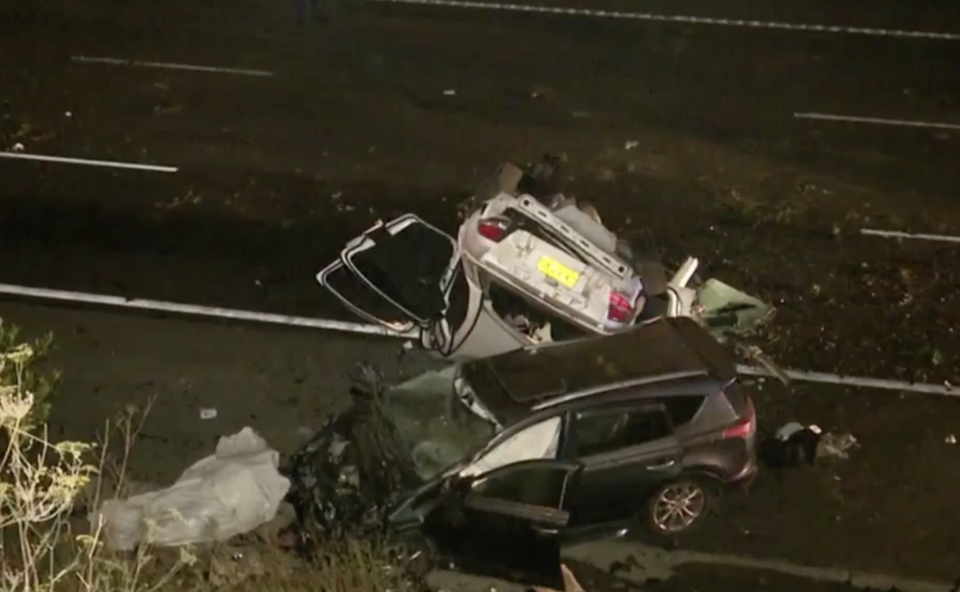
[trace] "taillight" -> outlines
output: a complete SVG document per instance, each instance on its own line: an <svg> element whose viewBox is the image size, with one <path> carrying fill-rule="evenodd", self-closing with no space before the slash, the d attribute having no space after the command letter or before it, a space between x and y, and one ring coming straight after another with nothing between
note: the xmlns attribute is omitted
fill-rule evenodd
<svg viewBox="0 0 960 592"><path fill-rule="evenodd" d="M747 438L753 434L755 427L756 414L752 401L748 401L749 408L747 416L744 420L732 427L725 430L723 434L723 438Z"/></svg>
<svg viewBox="0 0 960 592"><path fill-rule="evenodd" d="M502 217L491 217L482 219L478 221L477 226L478 233L483 237L494 242L499 242L505 237L510 226L510 220Z"/></svg>
<svg viewBox="0 0 960 592"><path fill-rule="evenodd" d="M610 293L608 311L608 319L613 321L622 322L627 322L631 320L635 311L632 301L625 295L615 291Z"/></svg>

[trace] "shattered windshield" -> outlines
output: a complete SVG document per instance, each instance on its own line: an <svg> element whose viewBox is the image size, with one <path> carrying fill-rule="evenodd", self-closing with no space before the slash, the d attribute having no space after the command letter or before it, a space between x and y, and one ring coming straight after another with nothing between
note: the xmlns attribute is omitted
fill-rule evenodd
<svg viewBox="0 0 960 592"><path fill-rule="evenodd" d="M457 366L451 365L439 371L429 371L388 389L382 394L382 406L384 414L394 425L401 439L410 452L417 474L427 482L473 453L489 441L496 432L496 426L475 414L456 396L454 388Z"/></svg>

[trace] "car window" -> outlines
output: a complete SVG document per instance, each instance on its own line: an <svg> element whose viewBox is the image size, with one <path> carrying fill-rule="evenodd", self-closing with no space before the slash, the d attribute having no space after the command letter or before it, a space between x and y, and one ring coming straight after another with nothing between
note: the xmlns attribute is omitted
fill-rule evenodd
<svg viewBox="0 0 960 592"><path fill-rule="evenodd" d="M703 405L706 397L698 395L684 395L680 396L665 397L661 402L666 408L674 427L685 425L691 421Z"/></svg>
<svg viewBox="0 0 960 592"><path fill-rule="evenodd" d="M506 465L531 460L556 458L561 424L560 417L553 417L528 427L501 442L459 473L465 476L478 475L489 472Z"/></svg>
<svg viewBox="0 0 960 592"><path fill-rule="evenodd" d="M473 492L486 498L557 509L561 508L564 490L569 471L564 468L553 466L529 466L508 469L494 473L477 481L473 487Z"/></svg>
<svg viewBox="0 0 960 592"><path fill-rule="evenodd" d="M576 456L582 458L651 442L671 434L671 428L666 414L657 408L640 410L590 414L581 414L574 423L571 435L571 442Z"/></svg>

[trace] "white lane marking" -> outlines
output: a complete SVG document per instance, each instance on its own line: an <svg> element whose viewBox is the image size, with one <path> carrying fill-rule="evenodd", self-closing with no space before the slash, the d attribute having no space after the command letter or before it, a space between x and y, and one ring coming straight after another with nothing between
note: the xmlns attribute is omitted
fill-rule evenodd
<svg viewBox="0 0 960 592"><path fill-rule="evenodd" d="M228 320L253 322L316 329L411 339L417 337L416 331L401 333L391 331L382 326L323 319L303 317L145 299L129 299L116 296L32 287L10 284L0 284L0 294L66 302L81 303L148 311L218 318ZM957 396L960 392L949 386L905 382L873 378L843 376L832 374L785 369L784 374L792 380L891 390L906 391L928 394ZM774 376L771 371L762 367L738 365L736 370L742 374L757 376Z"/></svg>
<svg viewBox="0 0 960 592"><path fill-rule="evenodd" d="M0 152L0 158L26 160L100 167L147 171L151 172L174 173L178 172L178 167L158 165L142 164L116 161L96 160L33 154L17 152Z"/></svg>
<svg viewBox="0 0 960 592"><path fill-rule="evenodd" d="M782 373L791 380L802 382L809 382L874 389L899 391L948 396L960 396L960 390L946 383L942 385L925 383L915 383L868 377L862 377L798 370L785 369ZM737 365L738 373L751 376L778 377L769 369L756 366Z"/></svg>
<svg viewBox="0 0 960 592"><path fill-rule="evenodd" d="M464 0L367 0L367 1L398 4L409 4L489 10L565 15L617 19L749 28L769 29L808 32L860 35L867 36L929 39L951 41L960 41L960 33L951 33L827 25L741 19L730 19L681 15L672 15L577 8L564 8L550 6L487 2Z"/></svg>
<svg viewBox="0 0 960 592"><path fill-rule="evenodd" d="M378 336L412 338L417 335L396 333L378 325L371 325L324 319L319 319L225 308L204 306L146 299L131 299L115 296L40 288L8 284L0 284L0 294L66 302L70 302L148 311L217 318L235 321L241 321L353 333Z"/></svg>
<svg viewBox="0 0 960 592"><path fill-rule="evenodd" d="M873 236L885 238L907 239L944 242L953 243L960 243L960 236L920 233L911 233L899 231L892 231L873 229L861 229L860 234L867 236Z"/></svg>
<svg viewBox="0 0 960 592"><path fill-rule="evenodd" d="M180 70L238 75L258 77L273 77L274 73L270 71L251 69L207 66L188 64L133 60L101 57L73 56L71 61L88 64L98 64L121 65L135 67Z"/></svg>
<svg viewBox="0 0 960 592"><path fill-rule="evenodd" d="M887 119L881 118L838 115L821 113L803 113L799 112L793 114L796 119L804 119L858 123L863 123L895 126L954 130L960 130L960 124L892 119Z"/></svg>

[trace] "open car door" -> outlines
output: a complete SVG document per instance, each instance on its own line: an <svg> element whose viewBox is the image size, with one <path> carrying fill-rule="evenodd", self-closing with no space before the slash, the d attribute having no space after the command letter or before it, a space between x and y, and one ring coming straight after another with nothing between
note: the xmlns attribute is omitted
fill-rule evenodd
<svg viewBox="0 0 960 592"><path fill-rule="evenodd" d="M453 484L453 490L445 493L444 501L428 518L424 525L424 532L441 556L453 561L458 571L480 576L497 578L530 586L563 588L560 564L560 547L570 516L564 507L575 493L582 469L579 464L553 460L533 460L505 466L475 478L467 478Z"/></svg>
<svg viewBox="0 0 960 592"><path fill-rule="evenodd" d="M443 319L448 304L447 298L456 273L460 272L458 247L455 239L413 214L406 214L388 222L379 222L359 236L348 242L338 259L319 272L316 279L353 313L369 321L399 332L405 332L417 327L424 329Z"/></svg>

